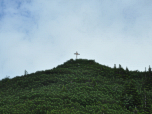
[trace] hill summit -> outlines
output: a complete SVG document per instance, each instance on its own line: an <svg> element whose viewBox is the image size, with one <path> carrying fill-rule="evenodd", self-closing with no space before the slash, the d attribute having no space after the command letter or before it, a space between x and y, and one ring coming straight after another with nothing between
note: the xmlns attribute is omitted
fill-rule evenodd
<svg viewBox="0 0 152 114"><path fill-rule="evenodd" d="M29 74L25 74L19 77L19 76L12 78L13 79L6 78L0 81L0 113L8 113L15 114L19 113L26 114L32 113L33 114L76 114L80 113L85 114L97 114L101 113L108 114L120 113L127 114L133 114L136 112L147 112L151 113L151 102L152 98L150 81L151 79L151 71L145 72L129 71L127 67L125 71L120 64L118 69L115 65L113 69L109 67L98 63L93 60L79 59L74 60L70 59L63 64L59 65L55 68L49 70L41 71L37 71L34 73Z"/></svg>

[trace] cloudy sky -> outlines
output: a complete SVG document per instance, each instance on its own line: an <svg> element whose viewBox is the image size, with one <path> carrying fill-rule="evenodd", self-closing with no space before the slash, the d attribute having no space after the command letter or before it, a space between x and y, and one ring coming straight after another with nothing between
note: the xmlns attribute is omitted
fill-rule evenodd
<svg viewBox="0 0 152 114"><path fill-rule="evenodd" d="M152 0L82 0L0 0L0 79L10 76L9 78L24 75L24 71L27 70L28 74L38 71L51 69L71 59L71 58L76 59L75 51L76 51L80 54L77 58L82 59L94 60L100 64L108 66L113 68L115 63L117 68L121 65L125 69L134 70L145 71L145 66L147 71L152 65L152 17Z"/></svg>

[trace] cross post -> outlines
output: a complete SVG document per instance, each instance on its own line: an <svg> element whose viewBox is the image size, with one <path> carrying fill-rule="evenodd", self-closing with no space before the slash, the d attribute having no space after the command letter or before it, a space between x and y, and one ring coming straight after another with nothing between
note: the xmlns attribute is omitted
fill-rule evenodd
<svg viewBox="0 0 152 114"><path fill-rule="evenodd" d="M79 53L78 54L76 50L76 53L73 54L76 54L76 58L77 60L77 55L81 55Z"/></svg>

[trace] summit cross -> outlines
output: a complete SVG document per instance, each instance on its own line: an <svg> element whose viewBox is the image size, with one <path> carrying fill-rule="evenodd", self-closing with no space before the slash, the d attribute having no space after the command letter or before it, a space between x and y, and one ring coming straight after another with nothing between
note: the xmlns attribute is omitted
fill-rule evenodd
<svg viewBox="0 0 152 114"><path fill-rule="evenodd" d="M77 55L81 55L79 53L78 54L76 50L76 53L73 54L76 54L76 58L77 60Z"/></svg>

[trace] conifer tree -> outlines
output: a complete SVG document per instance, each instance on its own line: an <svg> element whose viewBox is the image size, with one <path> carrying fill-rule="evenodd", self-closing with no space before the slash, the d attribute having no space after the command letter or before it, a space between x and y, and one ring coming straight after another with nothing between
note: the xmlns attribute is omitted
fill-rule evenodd
<svg viewBox="0 0 152 114"><path fill-rule="evenodd" d="M151 104L149 100L149 96L148 98L146 90L144 90L145 96L145 102L143 106L144 113L147 114L151 114L152 113L151 108Z"/></svg>
<svg viewBox="0 0 152 114"><path fill-rule="evenodd" d="M116 64L114 64L114 75L115 79L117 77L119 77L119 68L116 68Z"/></svg>
<svg viewBox="0 0 152 114"><path fill-rule="evenodd" d="M28 73L26 70L25 71L24 75L26 76Z"/></svg>
<svg viewBox="0 0 152 114"><path fill-rule="evenodd" d="M121 68L121 65L119 63L119 68Z"/></svg>
<svg viewBox="0 0 152 114"><path fill-rule="evenodd" d="M116 66L116 64L114 64L114 77L116 78L117 71Z"/></svg>
<svg viewBox="0 0 152 114"><path fill-rule="evenodd" d="M135 86L135 81L133 80L132 79L130 83L125 83L124 89L125 88L123 92L122 91L121 100L121 106L125 106L123 105L126 99L129 98L127 107L126 108L132 111L136 105L137 109L141 109L141 97L139 95ZM126 98L126 95L130 96Z"/></svg>
<svg viewBox="0 0 152 114"><path fill-rule="evenodd" d="M130 73L127 67L126 68L126 79L130 79L131 77L130 78Z"/></svg>
<svg viewBox="0 0 152 114"><path fill-rule="evenodd" d="M145 74L144 72L145 76L143 79L142 86L142 90L144 90L146 85L147 78L146 67L145 68Z"/></svg>
<svg viewBox="0 0 152 114"><path fill-rule="evenodd" d="M114 64L114 69L116 69L116 64Z"/></svg>
<svg viewBox="0 0 152 114"><path fill-rule="evenodd" d="M126 72L120 65L119 72L119 76L117 77L121 78L125 79L123 80L130 79L130 74L128 68Z"/></svg>
<svg viewBox="0 0 152 114"><path fill-rule="evenodd" d="M127 67L126 68L126 73L129 73L129 71Z"/></svg>
<svg viewBox="0 0 152 114"><path fill-rule="evenodd" d="M128 111L130 106L133 107L133 101L132 96L129 92L128 89L129 91L129 84L126 82L124 85L124 90L122 91L122 95L120 97L120 106L125 107Z"/></svg>
<svg viewBox="0 0 152 114"><path fill-rule="evenodd" d="M152 74L150 66L149 65L149 69L148 74L146 73L147 74L146 77L145 81L143 85L143 86L147 91L152 90Z"/></svg>
<svg viewBox="0 0 152 114"><path fill-rule="evenodd" d="M149 64L149 85L151 87L149 87L151 91L152 87L152 74L151 69Z"/></svg>
<svg viewBox="0 0 152 114"><path fill-rule="evenodd" d="M146 77L146 66L145 68L145 79Z"/></svg>
<svg viewBox="0 0 152 114"><path fill-rule="evenodd" d="M114 73L116 73L116 64L114 64Z"/></svg>
<svg viewBox="0 0 152 114"><path fill-rule="evenodd" d="M119 74L121 74L121 65L119 63L119 69L118 67L119 71Z"/></svg>

